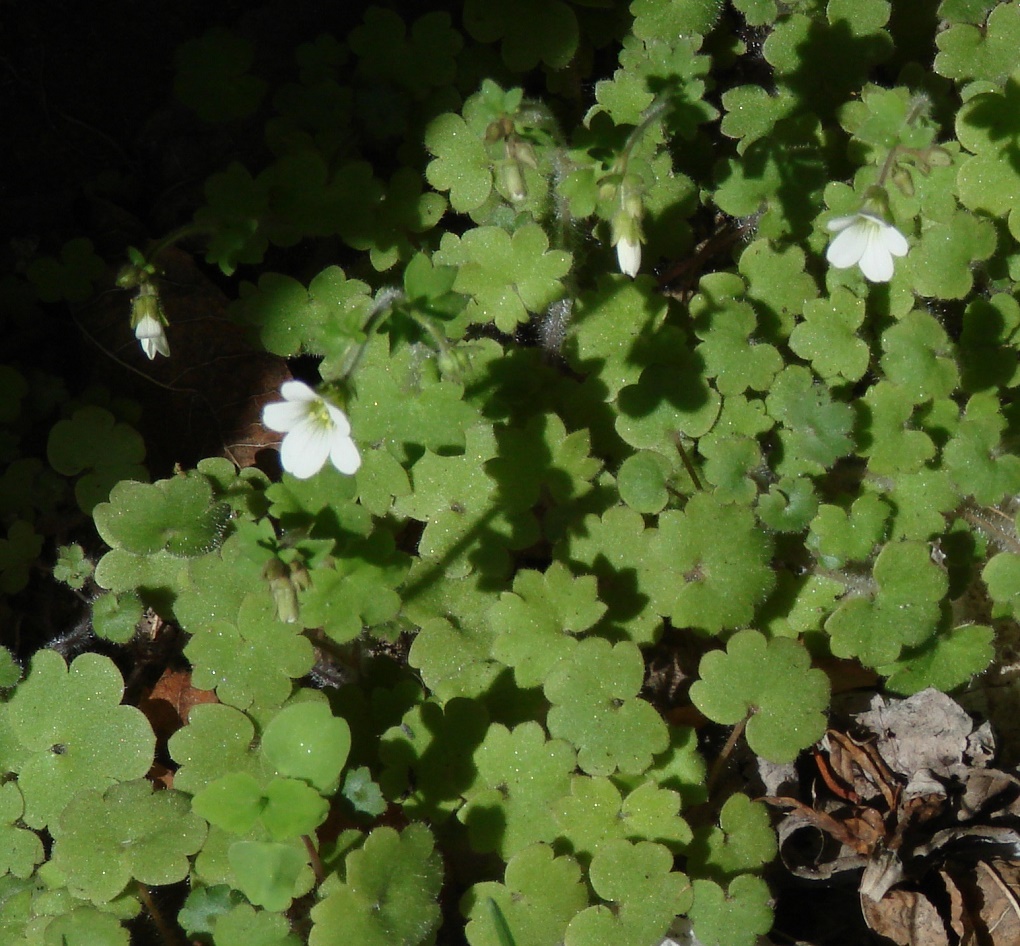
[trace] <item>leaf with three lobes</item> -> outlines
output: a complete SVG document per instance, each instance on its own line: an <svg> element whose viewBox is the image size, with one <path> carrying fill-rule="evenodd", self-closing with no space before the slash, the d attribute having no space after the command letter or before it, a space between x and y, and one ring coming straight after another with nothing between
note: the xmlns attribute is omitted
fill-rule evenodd
<svg viewBox="0 0 1020 946"><path fill-rule="evenodd" d="M189 796L176 790L154 791L149 781L137 779L113 785L104 792L92 788L78 793L50 829L54 839L52 863L64 876L70 890L78 896L102 905L116 897L132 879L147 885L168 885L186 879L190 869L189 857L201 849L208 829L200 817L191 813Z"/></svg>
<svg viewBox="0 0 1020 946"><path fill-rule="evenodd" d="M5 764L16 764L18 783L25 796L24 823L30 827L41 828L52 822L76 793L88 789L99 792L117 782L143 777L151 765L156 741L149 722L136 707L121 705L124 687L119 671L107 657L89 653L77 657L68 669L62 657L53 650L41 650L33 658L29 673L6 705L2 718L14 757Z"/></svg>
<svg viewBox="0 0 1020 946"><path fill-rule="evenodd" d="M490 897L499 908L516 946L546 946L550 943L561 942L568 923L573 916L588 905L588 897L577 862L567 856L555 856L553 849L546 844L533 844L515 855L507 862L503 883L488 882L475 884L465 895L461 903L462 913L469 919L465 933L471 946L504 946L491 910Z"/></svg>
<svg viewBox="0 0 1020 946"><path fill-rule="evenodd" d="M321 891L323 897L311 912L313 925L308 946L338 946L342 943L356 943L360 946L416 946L426 940L439 923L440 911L436 901L443 880L442 863L428 828L421 824L412 824L399 833L390 827L377 828L368 837L362 847L346 856L344 880L334 874Z"/></svg>

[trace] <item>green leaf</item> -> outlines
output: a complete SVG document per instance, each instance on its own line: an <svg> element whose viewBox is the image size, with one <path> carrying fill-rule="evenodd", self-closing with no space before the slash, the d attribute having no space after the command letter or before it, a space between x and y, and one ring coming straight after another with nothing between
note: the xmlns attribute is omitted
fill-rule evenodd
<svg viewBox="0 0 1020 946"><path fill-rule="evenodd" d="M74 795L87 789L99 793L114 783L143 777L152 763L155 740L150 724L137 708L120 704L124 689L120 674L109 658L95 654L83 654L68 667L57 652L43 649L33 657L30 671L6 705L3 720L16 745L18 781L27 801L23 820L28 827L40 828L52 824Z"/></svg>
<svg viewBox="0 0 1020 946"><path fill-rule="evenodd" d="M228 854L230 865L236 876L238 887L251 903L273 911L282 911L288 908L299 884L299 875L306 866L307 858L303 848L299 849L300 842L287 843L239 840L230 844Z"/></svg>
<svg viewBox="0 0 1020 946"><path fill-rule="evenodd" d="M457 276L453 289L471 298L466 314L470 321L480 323L494 322L501 331L512 332L533 313L540 312L564 295L565 290L561 279L570 269L571 255L561 250L549 250L548 238L537 224L527 223L511 235L501 228L492 226L474 228L459 238L447 233L434 259L436 263L457 267Z"/></svg>
<svg viewBox="0 0 1020 946"><path fill-rule="evenodd" d="M218 917L215 924L213 941L216 946L299 946L299 940L295 933L290 932L290 924L286 917L279 914L265 911L257 911L248 904L240 903Z"/></svg>
<svg viewBox="0 0 1020 946"><path fill-rule="evenodd" d="M514 669L516 682L522 688L539 686L558 662L571 654L575 646L574 636L587 630L599 621L607 608L599 599L594 576L576 576L561 563L554 562L544 574L528 570L520 571L514 579L514 593L504 592L486 615L496 635L492 647L492 656Z"/></svg>
<svg viewBox="0 0 1020 946"><path fill-rule="evenodd" d="M900 542L889 543L877 557L874 567L874 580L878 590L873 598L848 596L826 623L825 628L830 636L833 654L844 657L855 657L867 665L875 667L892 663L903 648L920 645L934 634L941 617L941 604L948 588L947 574L932 562L927 542Z"/></svg>
<svg viewBox="0 0 1020 946"><path fill-rule="evenodd" d="M769 414L782 424L777 433L782 447L776 469L783 476L794 476L802 474L818 475L828 468L839 458L848 454L852 444L849 434L853 423L851 410L848 405L833 401L828 389L813 380L808 370L799 366L788 366L777 376L765 400Z"/></svg>
<svg viewBox="0 0 1020 946"><path fill-rule="evenodd" d="M190 872L189 857L197 852L205 839L206 827L199 818L189 812L189 799L182 793L171 790L155 792L148 781L139 779L113 785L105 791L90 789L78 792L57 821L49 826L54 839L52 863L65 877L69 889L77 896L102 904L115 898L131 879L153 886L168 885L184 880Z"/></svg>
<svg viewBox="0 0 1020 946"><path fill-rule="evenodd" d="M433 187L441 191L449 191L451 208L460 213L467 213L480 207L488 198L493 186L491 164L482 139L472 131L459 115L445 113L434 118L427 127L425 134L425 147L435 156L426 169L426 178Z"/></svg>
<svg viewBox="0 0 1020 946"><path fill-rule="evenodd" d="M577 863L568 856L555 857L553 849L544 844L534 844L514 855L507 863L503 883L488 882L476 883L461 899L461 912L468 920L465 932L470 946L505 946L492 909L492 903L496 904L510 932L514 946L546 946L550 943L562 941L567 925L574 915L588 905L588 895Z"/></svg>
<svg viewBox="0 0 1020 946"><path fill-rule="evenodd" d="M757 525L748 507L724 504L715 493L695 494L682 512L671 510L660 515L658 533L650 543L657 564L658 599L675 626L699 627L716 634L726 627L738 627L749 622L776 580L770 562L772 541Z"/></svg>
<svg viewBox="0 0 1020 946"><path fill-rule="evenodd" d="M772 926L771 894L765 881L756 876L745 874L735 878L724 888L711 880L699 879L693 882L694 901L689 913L698 941L707 946L753 946Z"/></svg>
<svg viewBox="0 0 1020 946"><path fill-rule="evenodd" d="M325 795L335 790L350 748L350 731L346 722L333 716L327 704L306 702L291 705L277 713L267 727L262 738L262 751L270 762L284 775L306 781Z"/></svg>
<svg viewBox="0 0 1020 946"><path fill-rule="evenodd" d="M557 836L551 805L568 791L570 773L575 768L575 753L568 743L560 739L547 740L541 726L532 720L511 730L500 724L492 724L472 758L478 773L470 789L464 792L465 804L458 813L458 817L467 827L472 848L480 852L497 851L505 861L534 842L550 842Z"/></svg>
<svg viewBox="0 0 1020 946"><path fill-rule="evenodd" d="M614 838L632 841L650 840L675 850L685 849L692 839L691 830L680 815L681 799L678 793L660 788L653 783L646 782L622 799L620 790L608 779L574 776L571 780L570 794L558 802L554 814L564 836L569 839L571 853L584 863L589 863L602 844Z"/></svg>
<svg viewBox="0 0 1020 946"><path fill-rule="evenodd" d="M689 850L688 870L699 877L708 878L721 882L743 872L759 869L774 859L778 850L775 832L772 828L768 811L762 803L753 801L744 794L737 792L729 797L720 811L718 827L713 826L697 829Z"/></svg>
<svg viewBox="0 0 1020 946"><path fill-rule="evenodd" d="M589 870L589 879L596 894L607 904L590 907L577 915L569 924L564 942L566 946L616 945L637 946L661 940L676 913L686 913L692 902L691 886L685 874L672 871L673 855L663 846L648 842L631 843L619 840L608 842L596 855Z"/></svg>
<svg viewBox="0 0 1020 946"><path fill-rule="evenodd" d="M436 900L442 884L442 864L427 826L414 823L400 833L389 827L378 828L369 835L362 847L346 857L344 879L332 883L323 892L323 898L311 911L313 925L308 941L310 946L339 946L343 943L357 943L361 946L416 946L426 942L439 923L440 911Z"/></svg>
<svg viewBox="0 0 1020 946"><path fill-rule="evenodd" d="M159 481L152 485L127 481L119 482L111 492L109 502L99 504L94 511L97 530L109 546L140 554L149 554L165 550L172 556L195 557L214 550L221 542L230 510L227 504L214 501L211 485L201 474L193 473Z"/></svg>
<svg viewBox="0 0 1020 946"><path fill-rule="evenodd" d="M700 679L691 686L691 700L711 720L732 726L747 716L746 738L752 750L773 762L787 762L820 737L825 727L824 711L828 703L829 685L824 672L810 667L810 656L798 642L784 638L769 640L754 630L742 630L729 639L726 651L712 651L702 659L699 669Z"/></svg>
<svg viewBox="0 0 1020 946"><path fill-rule="evenodd" d="M544 683L544 692L552 704L547 721L550 735L570 741L578 749L578 766L591 775L611 775L617 768L626 773L639 773L651 765L651 756L667 749L668 735L662 719L651 705L637 696L643 683L644 665L637 645L626 640L613 646L605 639L589 638L578 643L570 660L562 662L554 668Z"/></svg>
<svg viewBox="0 0 1020 946"><path fill-rule="evenodd" d="M815 372L824 380L841 379L853 382L864 376L869 364L870 354L867 343L859 337L858 332L864 322L865 310L864 302L842 287L837 287L828 298L807 301L803 310L804 319L792 331L789 340L791 350L800 357L810 361Z"/></svg>
<svg viewBox="0 0 1020 946"><path fill-rule="evenodd" d="M934 636L918 648L905 650L894 664L882 667L879 672L888 678L884 684L892 692L908 695L933 687L947 693L964 684L987 668L994 658L994 631L990 627L978 625L965 625Z"/></svg>
<svg viewBox="0 0 1020 946"><path fill-rule="evenodd" d="M934 63L934 69L940 75L957 80L972 79L986 79L999 82L1017 68L1015 58L1012 54L1020 40L1020 26L1016 23L1015 10L1009 3L996 5L984 23L958 23L936 36L936 44L939 50Z"/></svg>

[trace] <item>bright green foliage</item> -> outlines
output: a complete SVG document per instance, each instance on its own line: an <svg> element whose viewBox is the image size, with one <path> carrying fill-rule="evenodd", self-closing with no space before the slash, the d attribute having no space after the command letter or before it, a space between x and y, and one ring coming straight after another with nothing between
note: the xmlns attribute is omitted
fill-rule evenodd
<svg viewBox="0 0 1020 946"><path fill-rule="evenodd" d="M909 695L932 686L947 693L964 684L988 667L994 656L992 628L980 625L965 625L941 631L918 647L903 652L897 662L881 667L881 673L887 677L886 686L891 692Z"/></svg>
<svg viewBox="0 0 1020 946"><path fill-rule="evenodd" d="M596 582L592 576L574 577L562 563L553 563L545 574L529 571L519 572L514 581L515 593L504 593L489 612L488 619L496 634L493 644L493 657L514 668L516 683L523 688L540 686L556 664L573 653L575 643L572 636L587 630L599 620L606 611L606 606L598 600Z"/></svg>
<svg viewBox="0 0 1020 946"><path fill-rule="evenodd" d="M479 851L498 851L505 861L532 843L552 841L556 833L551 803L566 793L575 763L575 752L567 743L559 739L547 740L541 727L534 721L510 730L499 724L491 724L481 746L475 751L474 758L477 774L473 784L464 794L466 803L457 816L467 825L472 847ZM550 730L556 736L556 729L550 724Z"/></svg>
<svg viewBox="0 0 1020 946"><path fill-rule="evenodd" d="M260 774L259 758L251 749L256 732L249 717L235 708L220 704L194 706L189 715L189 724L176 732L169 741L169 750L172 758L180 767L175 774L175 787L195 795L226 772L236 775L242 773Z"/></svg>
<svg viewBox="0 0 1020 946"><path fill-rule="evenodd" d="M778 376L770 387L766 402L768 412L781 426L777 432L782 448L781 459L775 465L778 473L787 476L819 474L849 452L851 445L849 434L853 424L852 412L846 404L833 401L826 388L813 381L809 371L799 366L788 366Z"/></svg>
<svg viewBox="0 0 1020 946"><path fill-rule="evenodd" d="M311 911L313 926L308 946L337 946L354 942L370 946L417 946L428 941L439 920L439 908L436 900L442 881L441 863L430 833L424 825L411 825L400 833L386 827L376 829L367 838L362 848L346 857L345 878L332 880L323 891L323 899Z"/></svg>
<svg viewBox="0 0 1020 946"><path fill-rule="evenodd" d="M671 511L661 516L659 532L651 545L664 570L659 577L664 586L662 592L674 625L700 627L715 633L725 626L738 626L749 621L754 607L772 587L774 576L766 564L771 550L771 542L755 525L747 508L722 504L713 494L700 493L692 498L682 513ZM682 576L682 582L671 576Z"/></svg>
<svg viewBox="0 0 1020 946"><path fill-rule="evenodd" d="M464 897L460 908L469 921L465 930L470 946L503 946L490 900L498 906L516 946L541 946L562 940L567 925L573 916L588 905L588 898L578 865L570 856L556 857L552 848L543 844L535 844L519 852L508 861L503 884L488 882L475 884Z"/></svg>
<svg viewBox="0 0 1020 946"><path fill-rule="evenodd" d="M83 548L76 543L58 549L58 558L53 570L55 578L76 590L80 590L93 574L94 565L86 556Z"/></svg>
<svg viewBox="0 0 1020 946"><path fill-rule="evenodd" d="M645 783L622 799L619 789L608 778L576 776L571 779L570 795L561 800L554 814L563 837L570 838L571 854L587 864L604 843L615 839L637 841L643 839L651 840L677 851L682 850L692 839L691 831L679 813L681 802L678 793Z"/></svg>
<svg viewBox="0 0 1020 946"><path fill-rule="evenodd" d="M94 600L92 611L93 627L97 635L118 643L127 643L134 636L136 628L143 615L143 605L138 596L130 592L120 595L109 592Z"/></svg>
<svg viewBox="0 0 1020 946"><path fill-rule="evenodd" d="M890 511L887 503L875 495L868 492L856 500L849 511L830 505L820 505L807 540L809 546L817 553L822 564L828 568L839 568L851 561L865 561L870 557L875 547L885 536L886 526Z"/></svg>
<svg viewBox="0 0 1020 946"><path fill-rule="evenodd" d="M868 346L857 334L865 318L865 303L843 288L837 288L829 298L810 300L804 307L804 321L798 324L790 335L789 344L794 353L810 362L815 372L825 380L841 379L852 382L860 379L867 369L870 357Z"/></svg>
<svg viewBox="0 0 1020 946"><path fill-rule="evenodd" d="M299 946L300 942L296 934L290 932L290 925L284 916L264 911L257 911L247 904L237 904L233 909L218 918L213 929L215 946Z"/></svg>
<svg viewBox="0 0 1020 946"><path fill-rule="evenodd" d="M693 885L694 902L689 914L698 940L706 946L753 946L758 936L767 932L772 925L772 912L769 905L770 891L762 878L745 874L736 877L724 888L712 880L694 880Z"/></svg>
<svg viewBox="0 0 1020 946"><path fill-rule="evenodd" d="M187 938L217 946L471 943L475 946L649 946L688 930L705 946L748 946L770 926L769 891L757 875L776 852L765 810L742 793L710 797L697 731L667 723L695 706L768 760L788 762L823 733L834 656L874 669L892 693L963 686L1003 651L994 631L1020 616L1018 407L1020 191L1017 0L946 0L930 5L868 0L676 0L467 0L449 9L404 16L393 3L367 7L342 35L323 34L293 50L272 15L244 37L219 26L176 52L176 96L203 120L218 161L150 219L193 221L102 261L87 237L73 237L52 259L12 243L19 270L0 280L16 358L0 369L0 624L18 631L0 655L0 941L53 946L124 946L145 885L187 882L192 892L176 920ZM259 413L287 372L281 360L345 412L362 463L354 475L266 476ZM82 333L149 377L143 427L120 370L82 391L35 368L72 319ZM146 364L116 297L97 298L115 266L120 288L158 287L173 323L173 356ZM907 248L887 274L849 262L862 217L835 235L830 224L863 212L896 226ZM146 467L189 455L161 422L169 410L223 438L224 452L150 485ZM219 269L231 325L191 306L175 241ZM97 646L81 634L86 616L127 677L91 653L66 666L54 650ZM153 142L162 173L192 159L175 142ZM219 338L243 333L252 351L220 353ZM161 669L166 696L133 709ZM98 168L89 199L108 200L112 180ZM460 930L449 895L469 884ZM219 703L202 705L190 688L213 688ZM871 238L900 252L900 238L881 230ZM64 234L39 233L40 246L61 246Z"/></svg>
<svg viewBox="0 0 1020 946"><path fill-rule="evenodd" d="M685 874L671 871L673 856L663 845L646 842L635 844L619 840L608 842L593 860L589 869L589 879L595 892L607 905L592 906L578 914L569 924L564 942L568 946L636 946L654 941L663 935L675 914L686 912L691 904L691 886Z"/></svg>
<svg viewBox="0 0 1020 946"><path fill-rule="evenodd" d="M335 789L350 747L350 732L346 722L333 716L328 706L318 702L293 703L276 714L262 735L262 750L267 760L283 774L292 778L304 780L320 792L329 793Z"/></svg>
<svg viewBox="0 0 1020 946"><path fill-rule="evenodd" d="M968 22L964 19L937 37L939 51L935 61L935 69L940 75L955 79L986 79L998 83L1016 68L1015 58L1010 55L1020 37L1020 31L1015 16L1015 7L1010 3L997 4L983 24L979 19ZM986 9L990 4L982 4Z"/></svg>
<svg viewBox="0 0 1020 946"><path fill-rule="evenodd" d="M625 773L637 773L648 767L652 755L666 750L668 739L665 724L651 705L637 697L643 679L643 665L638 647L627 640L614 645L601 638L589 638L578 643L570 660L557 665L545 681L543 692L552 704L547 723L550 734L567 740L577 748L579 767L591 775L610 775L618 768Z"/></svg>
<svg viewBox="0 0 1020 946"><path fill-rule="evenodd" d="M776 838L771 826L768 812L763 804L751 801L745 794L735 793L725 802L719 816L719 826L698 829L689 850L688 870L700 876L709 877L718 881L744 872L759 869L775 857L777 850Z"/></svg>
<svg viewBox="0 0 1020 946"><path fill-rule="evenodd" d="M298 626L278 619L268 595L249 594L245 597L235 618L218 620L197 632L186 647L186 655L196 666L194 685L204 689L216 689L220 701L246 710L255 702L263 706L279 706L290 693L293 679L303 676L312 666L314 659L310 642L300 635Z"/></svg>
<svg viewBox="0 0 1020 946"><path fill-rule="evenodd" d="M547 236L536 224L527 224L510 235L499 227L477 227L459 239L450 235L445 236L435 258L438 263L458 268L453 288L471 298L466 315L470 321L482 323L492 321L503 332L512 332L519 323L526 321L529 312L540 312L563 295L564 290L560 280L570 267L570 254L549 250Z"/></svg>
<svg viewBox="0 0 1020 946"><path fill-rule="evenodd" d="M300 893L300 875L305 868L307 857L296 841L289 843L241 840L231 843L228 850L228 859L238 887L251 903L273 911L283 911L290 905L292 898Z"/></svg>
<svg viewBox="0 0 1020 946"><path fill-rule="evenodd" d="M785 638L769 640L754 630L742 630L729 639L726 651L712 651L704 657L699 668L700 679L691 687L691 699L704 714L717 722L731 725L748 716L746 735L752 749L772 762L791 761L798 752L820 737L825 727L824 709L829 695L828 680L820 670L809 669L810 658L806 650L796 642Z"/></svg>
<svg viewBox="0 0 1020 946"><path fill-rule="evenodd" d="M898 657L902 648L920 645L933 635L940 621L940 601L947 591L946 573L932 562L927 544L918 542L898 542L887 545L874 562L874 577L878 591L871 597L849 596L826 623L826 630L831 637L833 652L839 656L854 656L870 667L889 663Z"/></svg>
<svg viewBox="0 0 1020 946"><path fill-rule="evenodd" d="M184 794L172 791L155 791L145 779L114 784L103 793L95 788L79 792L63 811L58 821L48 825L55 842L51 864L60 872L70 890L77 896L102 904L116 897L131 879L150 885L166 885L185 879L190 867L188 857L198 851L205 839L206 827L197 816L189 814L189 800Z"/></svg>
<svg viewBox="0 0 1020 946"><path fill-rule="evenodd" d="M27 878L44 859L43 848L38 835L19 826L24 812L24 800L17 784L13 782L8 782L0 786L0 848L3 852L0 862L0 870L19 878Z"/></svg>
<svg viewBox="0 0 1020 946"><path fill-rule="evenodd" d="M178 914L178 921L184 930L191 935L204 934L211 934L219 918L230 912L243 901L240 893L224 885L209 887L193 887L188 896L184 906Z"/></svg>
<svg viewBox="0 0 1020 946"><path fill-rule="evenodd" d="M329 354L336 350L343 352L345 342L357 341L362 337L360 329L370 304L367 284L354 279L348 279L340 267L330 266L319 273L306 288L289 276L273 273L262 274L257 287L249 283L241 283L239 300L232 306L231 313L238 321L253 328L267 351L284 356L291 356L306 352Z"/></svg>
<svg viewBox="0 0 1020 946"><path fill-rule="evenodd" d="M313 833L326 817L328 806L325 800L313 789L304 783L293 779L274 778L263 792L256 779L246 773L233 773L219 779L194 797L193 810L212 824L238 834L246 834L259 821L273 840L280 841Z"/></svg>
<svg viewBox="0 0 1020 946"><path fill-rule="evenodd" d="M84 653L68 667L57 652L42 649L33 659L30 671L2 711L2 732L10 753L4 764L18 773L18 783L25 798L24 824L37 829L54 823L74 794L88 789L99 793L116 782L144 777L152 762L155 739L146 718L134 707L120 705L123 688L121 676L108 657Z"/></svg>
<svg viewBox="0 0 1020 946"><path fill-rule="evenodd" d="M97 527L102 537L111 547L146 556L164 550L174 557L194 557L214 550L220 543L229 513L227 504L214 501L212 487L202 474L193 473L160 481L152 485L127 481L120 481L111 493L109 502L101 503L95 510Z"/></svg>

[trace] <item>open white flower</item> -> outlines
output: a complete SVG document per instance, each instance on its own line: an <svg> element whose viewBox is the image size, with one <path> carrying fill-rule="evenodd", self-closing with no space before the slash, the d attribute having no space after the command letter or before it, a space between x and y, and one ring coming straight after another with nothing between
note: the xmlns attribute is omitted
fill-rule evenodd
<svg viewBox="0 0 1020 946"><path fill-rule="evenodd" d="M140 319L134 329L134 333L141 346L143 351L150 360L154 359L157 353L169 358L170 351L168 342L163 325L155 316L146 314Z"/></svg>
<svg viewBox="0 0 1020 946"><path fill-rule="evenodd" d="M300 479L309 478L320 470L328 458L341 473L352 474L359 469L361 461L359 452L351 437L351 426L345 413L300 381L287 381L281 387L281 394L285 401L266 405L263 410L263 422L266 427L285 434L280 450L283 469Z"/></svg>
<svg viewBox="0 0 1020 946"><path fill-rule="evenodd" d="M837 234L829 246L826 255L829 264L841 269L858 265L866 279L875 282L886 282L891 279L894 269L893 257L904 257L910 247L903 233L875 214L862 211L854 215L836 218L828 222L827 227L829 231Z"/></svg>

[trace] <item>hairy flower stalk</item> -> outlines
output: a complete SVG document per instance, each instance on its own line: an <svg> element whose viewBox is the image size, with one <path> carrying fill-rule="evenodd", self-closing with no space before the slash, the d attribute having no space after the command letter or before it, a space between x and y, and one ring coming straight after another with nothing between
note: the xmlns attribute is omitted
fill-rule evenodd
<svg viewBox="0 0 1020 946"><path fill-rule="evenodd" d="M284 401L266 405L263 411L263 422L266 427L285 434L280 449L281 463L285 471L300 479L307 479L319 471L328 458L339 472L349 475L355 473L361 465L360 454L351 437L351 426L345 413L301 381L287 381L280 387Z"/></svg>

